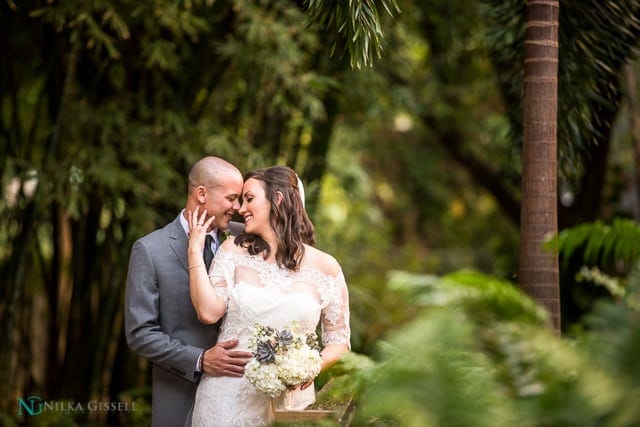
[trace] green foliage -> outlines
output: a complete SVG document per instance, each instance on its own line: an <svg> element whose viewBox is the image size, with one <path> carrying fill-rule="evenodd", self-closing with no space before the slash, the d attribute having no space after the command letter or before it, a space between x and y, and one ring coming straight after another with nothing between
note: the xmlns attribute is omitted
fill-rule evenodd
<svg viewBox="0 0 640 427"><path fill-rule="evenodd" d="M143 387L121 391L118 397L118 401L127 402L132 408L135 404L135 409L126 414L126 419L122 421L122 424L133 427L139 427L148 426L151 421L152 412L151 403L151 385L149 384Z"/></svg>
<svg viewBox="0 0 640 427"><path fill-rule="evenodd" d="M520 301L519 305L528 298L524 295L516 296L512 284L486 277L487 287L481 292L467 292L481 283L482 277L467 273L455 275L460 283L457 288L454 277L446 278L447 285L442 287L440 279L403 274L403 289L411 289L417 295L432 295L420 303L425 303L425 312L414 321L392 332L386 341L379 344L376 365L358 375L363 384L359 395L356 425L485 426L517 425L530 426L632 426L640 421L638 412L630 399L638 398L638 389L635 363L619 363L621 358L637 361L637 322L621 321L621 329L613 330L622 313L638 313L637 295L627 303L608 307L619 315L594 313L594 331L583 340L572 342L552 333L546 321L542 322L535 309L527 316L517 316L504 310L496 301ZM609 340L599 340L604 335L609 335Z"/></svg>
<svg viewBox="0 0 640 427"><path fill-rule="evenodd" d="M625 292L625 288L621 281L604 273L597 267L592 267L590 268L583 266L576 275L576 282L591 282L597 285L602 286L614 297L619 297L623 296Z"/></svg>
<svg viewBox="0 0 640 427"><path fill-rule="evenodd" d="M30 360L33 366L21 365L21 375L1 374L0 408L9 406L9 397L31 391L49 398L113 394L146 380L145 375L127 375L137 368L121 337L121 307L129 250L135 239L172 219L183 205L187 170L202 155L221 155L246 170L282 162L304 172L308 162L326 163L325 153L316 146L328 146L327 117L326 100L339 84L341 64L328 66L321 29L297 2L192 0L184 2L161 0L152 2L91 0L84 2L64 0L55 2L8 2L0 14L3 56L11 59L0 64L0 129L4 143L0 158L0 181L3 191L0 208L0 273L8 283L2 290L2 336L8 344L0 353L2 364L14 366L17 360ZM381 27L376 16L342 17L354 25L349 29L363 35L351 46L370 49L360 54L370 58L381 41L381 33L370 34L363 24L378 32ZM41 330L46 338L37 344L28 338L32 329ZM35 319L28 315L36 304L43 304ZM86 357L85 348L95 348L95 357ZM60 353L63 357L30 356ZM32 372L45 373L34 380ZM369 12L370 3L358 11Z"/></svg>
<svg viewBox="0 0 640 427"><path fill-rule="evenodd" d="M584 167L588 153L598 141L608 141L614 117L621 101L620 71L625 61L635 56L634 50L640 35L640 22L637 18L640 11L640 2L633 0L610 2L574 0L561 2L559 32L561 55L559 66L558 122L559 166L561 173L575 185L586 171ZM486 0L492 10L492 17L498 25L493 27L489 35L493 48L493 54L501 85L510 108L509 116L512 122L516 141L521 141L523 57L524 25L526 14L526 2L522 0Z"/></svg>
<svg viewBox="0 0 640 427"><path fill-rule="evenodd" d="M360 424L418 426L459 426L520 425L506 406L497 403L505 400L500 392L487 359L473 350L473 337L476 333L472 325L464 320L462 313L454 310L432 312L428 318L422 317L394 334L387 345L381 346L382 360L368 375L372 379L364 390L357 415Z"/></svg>
<svg viewBox="0 0 640 427"><path fill-rule="evenodd" d="M633 220L624 218L615 218L610 225L602 221L581 224L571 228L561 231L556 239L552 239L546 246L551 247L556 247L564 259L569 259L575 252L580 252L583 262L587 264L595 264L606 265L614 261L621 262L628 266L634 265L640 255L640 224Z"/></svg>
<svg viewBox="0 0 640 427"><path fill-rule="evenodd" d="M636 221L625 218L616 218L610 223L600 221L585 223L564 230L546 243L547 248L557 248L564 278L562 287L564 297L567 301L568 313L577 318L593 310L594 304L598 298L605 296L616 299L623 297L627 290L629 273L635 275L639 265L640 247L637 242L640 237L640 227Z"/></svg>
<svg viewBox="0 0 640 427"><path fill-rule="evenodd" d="M309 15L309 20L320 25L331 39L331 53L335 53L338 43L338 35L343 40L349 52L351 66L358 68L372 65L375 57L381 58L383 35L382 27L380 22L379 9L383 9L391 16L401 12L395 0L357 0L351 1L305 0Z"/></svg>
<svg viewBox="0 0 640 427"><path fill-rule="evenodd" d="M640 273L635 269L629 277L629 285L623 297L617 301L605 300L599 301L592 312L585 316L585 324L592 332L586 334L581 341L592 361L601 366L621 385L623 392L611 417L614 422L610 425L634 425L640 423L640 409L636 403L640 397L640 367L638 363L640 355L640 295Z"/></svg>
<svg viewBox="0 0 640 427"><path fill-rule="evenodd" d="M321 201L312 212L320 247L335 255L344 268L350 288L354 351L373 354L379 339L405 327L410 336L388 355L405 352L408 359L416 343L425 356L406 366L389 364L412 384L403 396L402 381L388 379L357 354L335 366L335 383L357 393L378 377L395 399L405 397L418 422L470 423L472 418L447 412L469 407L487 426L491 417L509 424L522 421L520 407L529 408L528 418L558 426L562 416L604 417L609 400L596 412L589 396L562 406L562 393L586 397L585 384L602 384L588 376L579 385L571 375L583 374L581 356L568 356L557 371L547 366L557 362L537 349L545 341L564 352L572 352L538 329L547 322L539 308L520 296L513 286L493 277L463 272L444 277L407 275L397 270L441 274L472 266L502 277L513 277L518 230L503 216L501 196L481 190L498 182L516 195L520 172L518 138L507 135L510 119L516 129L520 114L522 21L525 2L405 1L384 0L283 2L236 0L83 1L64 0L53 2L6 2L0 15L3 57L12 58L0 65L2 151L0 155L2 194L0 207L0 272L8 284L1 290L3 335L11 350L34 365L2 376L3 397L29 387L54 395L133 388L146 380L120 339L119 312L129 247L134 239L173 218L183 202L185 173L194 160L209 153L225 156L244 170L285 162L302 172L317 161L327 167L304 184ZM606 122L598 107L616 104L617 66L636 36L636 2L583 3L571 1L562 6L562 98L561 116L572 121L562 129L562 143L594 141L596 124ZM633 362L635 347L625 346L614 324L632 325L633 312L622 314L611 305L604 336L629 359L611 362L627 369ZM44 354L65 353L65 360L39 360L43 347L27 344L30 329L45 330L56 348ZM612 257L635 253L634 243L602 239ZM338 54L344 45L355 72L336 58L328 59L328 49ZM424 390L420 377L429 385L426 410L412 392ZM490 160L490 174L477 173L478 160ZM312 157L324 132L327 151ZM45 300L44 315L31 317L31 310ZM27 372L46 372L42 382ZM484 395L479 384L485 382L490 390ZM626 402L639 395L632 389ZM487 41L487 30L497 38ZM97 350L88 358L86 348Z"/></svg>
<svg viewBox="0 0 640 427"><path fill-rule="evenodd" d="M459 271L440 277L411 274L403 271L396 271L389 275L390 288L406 295L406 299L427 307L442 306L457 306L473 314L476 321L490 323L496 320L505 321L515 321L535 324L541 326L548 323L548 314L511 283L493 276L471 271Z"/></svg>
<svg viewBox="0 0 640 427"><path fill-rule="evenodd" d="M517 187L519 166L511 142L505 137L508 124L501 111L501 102L485 39L486 23L483 12L487 5L457 1L399 2L403 12L386 38L387 56L375 68L352 75L345 87L349 102L343 108L358 112L345 117L334 134L334 150L341 150L344 145L358 150L358 162L363 165L371 180L369 187L373 201L392 233L392 241L412 246L414 253L419 251L422 262L410 268L442 274L467 265L505 277L511 277L515 269L514 245L517 241L517 231L500 210L500 203L481 188L483 182L458 167L464 163L448 155L448 148L490 159L501 181L513 188ZM403 249L394 247L392 254Z"/></svg>
<svg viewBox="0 0 640 427"><path fill-rule="evenodd" d="M394 247L393 237L390 233L390 224L386 223L377 207L371 203L372 191L372 182L367 173L357 162L345 162L344 159L351 155L349 150L358 150L353 146L357 139L341 136L338 144L334 147L329 156L329 168L319 189L309 189L320 193L318 214L312 216L318 238L318 247L329 252L339 260L344 270L350 293L352 344L354 350L367 354L371 351L377 339L390 328L405 321L412 316L411 310L407 310L404 301L388 291L386 281L386 273L389 269L402 265L408 268L420 268L423 261L418 251L411 244L401 248ZM388 299L379 297L388 294Z"/></svg>
<svg viewBox="0 0 640 427"><path fill-rule="evenodd" d="M370 357L351 351L344 354L339 361L328 370L322 373L315 381L315 386L321 390L316 396L316 406L325 407L334 403L343 402L347 402L353 398L356 394L360 393L365 385L365 383L358 374L372 368L374 364Z"/></svg>
<svg viewBox="0 0 640 427"><path fill-rule="evenodd" d="M640 323L638 319L640 315L640 273L636 270L630 275L628 290L620 300L602 300L597 303L593 311L585 317L585 322L588 327L592 328L594 332L588 335L585 340L590 351L594 358L619 375L620 379L640 389L640 366L637 362L640 354Z"/></svg>
<svg viewBox="0 0 640 427"><path fill-rule="evenodd" d="M3 412L0 412L0 426L3 427L16 427L19 425L18 424L14 418L14 417Z"/></svg>

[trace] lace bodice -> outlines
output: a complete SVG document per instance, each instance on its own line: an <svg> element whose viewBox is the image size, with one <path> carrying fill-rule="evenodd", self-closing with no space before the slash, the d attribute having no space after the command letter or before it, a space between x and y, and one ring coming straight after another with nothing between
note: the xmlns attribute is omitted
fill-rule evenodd
<svg viewBox="0 0 640 427"><path fill-rule="evenodd" d="M281 268L277 264L266 262L262 257L229 252L222 248L216 255L210 274L210 279L218 294L227 300L227 312L220 331L220 340L235 338L240 339L240 347L246 348L252 325L256 323L278 328L288 326L292 321L296 321L303 332L307 333L316 331L316 327L320 322L322 344L337 343L349 343L350 338L348 293L345 280L341 271L335 276L328 275L314 268L302 268L296 272Z"/></svg>
<svg viewBox="0 0 640 427"><path fill-rule="evenodd" d="M300 333L312 333L320 324L322 344L336 343L349 344L350 336L348 291L342 271L334 276L328 275L315 268L302 268L295 273L265 261L262 257L227 250L222 246L215 257L209 277L215 290L227 303L226 315L220 328L219 342L237 338L239 342L237 349L248 349L248 342L256 323L275 328L284 328L296 322ZM274 419L274 408L281 405L281 401L273 401L265 394L259 391L243 377L215 377L203 375L197 390L193 413L193 426L268 426ZM294 406L302 408L313 401L313 386L303 391L286 392Z"/></svg>

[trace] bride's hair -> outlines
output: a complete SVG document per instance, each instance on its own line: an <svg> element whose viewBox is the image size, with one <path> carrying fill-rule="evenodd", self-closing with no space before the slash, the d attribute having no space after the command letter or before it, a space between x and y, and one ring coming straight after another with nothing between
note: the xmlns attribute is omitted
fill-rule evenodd
<svg viewBox="0 0 640 427"><path fill-rule="evenodd" d="M278 240L278 244L275 257L278 265L291 270L298 270L304 253L304 244L314 245L316 242L313 225L306 212L302 198L297 174L290 168L283 166L273 166L268 168L250 172L245 175L245 182L249 179L255 179L263 182L266 198L270 201L271 207L269 220ZM247 233L242 233L234 239L236 244L245 248L253 255L262 253L265 258L269 257L270 251L269 245L258 235ZM278 203L278 192L282 193L282 200Z"/></svg>

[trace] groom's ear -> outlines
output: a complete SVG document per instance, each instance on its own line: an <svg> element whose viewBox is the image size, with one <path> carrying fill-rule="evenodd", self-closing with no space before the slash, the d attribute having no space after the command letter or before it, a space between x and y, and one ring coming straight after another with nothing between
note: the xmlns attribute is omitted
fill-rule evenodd
<svg viewBox="0 0 640 427"><path fill-rule="evenodd" d="M284 197L283 193L279 191L276 191L276 204L279 206L282 201Z"/></svg>
<svg viewBox="0 0 640 427"><path fill-rule="evenodd" d="M201 203L205 203L206 201L206 189L204 186L200 185L194 190L197 201Z"/></svg>

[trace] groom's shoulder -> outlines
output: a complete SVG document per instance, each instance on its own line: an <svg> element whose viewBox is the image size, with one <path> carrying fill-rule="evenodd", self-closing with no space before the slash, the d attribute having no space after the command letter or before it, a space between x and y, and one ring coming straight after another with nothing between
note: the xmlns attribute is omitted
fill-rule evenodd
<svg viewBox="0 0 640 427"><path fill-rule="evenodd" d="M149 244L155 242L166 239L170 236L176 235L179 231L183 230L181 228L177 228L175 220L168 223L163 226L150 231L146 234L137 239L137 241L145 244Z"/></svg>

